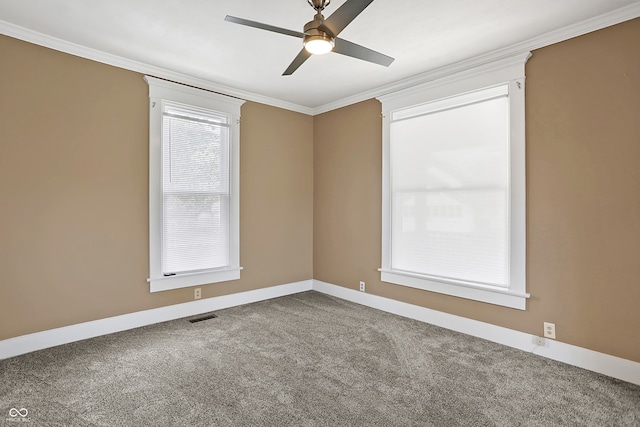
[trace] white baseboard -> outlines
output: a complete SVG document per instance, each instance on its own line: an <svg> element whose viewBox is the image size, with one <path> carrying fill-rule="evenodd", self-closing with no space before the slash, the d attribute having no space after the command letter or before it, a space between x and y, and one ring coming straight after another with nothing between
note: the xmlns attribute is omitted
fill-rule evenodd
<svg viewBox="0 0 640 427"><path fill-rule="evenodd" d="M640 363L553 340L546 339L544 347L533 345L532 335L506 328L362 292L316 280L306 280L298 282L184 303L87 322L21 336L0 341L0 360L59 345L166 321L311 290L323 293L383 311L431 324L488 340L629 382L640 385Z"/></svg>
<svg viewBox="0 0 640 427"><path fill-rule="evenodd" d="M545 339L544 346L536 346L533 342L533 335L502 327L406 303L387 298L365 293L313 279L313 290L383 311L431 324L522 350L635 384L640 385L640 363L602 353L550 339Z"/></svg>
<svg viewBox="0 0 640 427"><path fill-rule="evenodd" d="M0 341L0 360L59 345L130 329L236 306L307 291L312 289L312 279L298 282L216 297L131 313L39 332Z"/></svg>

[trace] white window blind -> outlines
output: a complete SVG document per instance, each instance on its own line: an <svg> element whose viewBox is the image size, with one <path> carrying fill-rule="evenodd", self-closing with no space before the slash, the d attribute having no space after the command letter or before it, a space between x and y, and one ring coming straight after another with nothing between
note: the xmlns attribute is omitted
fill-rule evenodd
<svg viewBox="0 0 640 427"><path fill-rule="evenodd" d="M163 207L162 230L162 269L164 275L214 269L229 266L229 138L228 117L214 112L187 106L164 102L163 107L162 127L162 152L163 162L162 179Z"/></svg>
<svg viewBox="0 0 640 427"><path fill-rule="evenodd" d="M390 124L391 215L391 269L440 279L503 287L509 287L509 109L508 86L505 85L394 112Z"/></svg>

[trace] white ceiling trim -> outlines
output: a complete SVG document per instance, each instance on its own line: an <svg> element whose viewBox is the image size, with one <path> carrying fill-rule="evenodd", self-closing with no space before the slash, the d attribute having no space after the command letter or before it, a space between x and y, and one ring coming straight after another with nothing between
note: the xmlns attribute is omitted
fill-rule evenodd
<svg viewBox="0 0 640 427"><path fill-rule="evenodd" d="M313 116L313 109L308 107L223 85L214 82L149 64L115 55L50 36L4 21L0 19L0 33L18 39L65 53L113 66L192 86L230 96L302 113Z"/></svg>
<svg viewBox="0 0 640 427"><path fill-rule="evenodd" d="M507 47L465 60L438 68L386 85L323 105L314 109L312 114L315 115L330 111L363 101L406 89L421 84L442 78L446 76L521 53L531 51L595 31L633 19L640 16L640 2L633 4L587 20L565 27Z"/></svg>
<svg viewBox="0 0 640 427"><path fill-rule="evenodd" d="M640 1L591 19L586 20L501 49L419 74L405 79L332 102L316 108L312 108L246 91L146 63L111 54L53 37L4 21L0 19L0 33L18 39L66 53L125 69L169 80L239 98L310 115L316 115L366 100L385 95L417 85L438 79L452 73L458 72L519 53L533 50L633 19L640 16Z"/></svg>

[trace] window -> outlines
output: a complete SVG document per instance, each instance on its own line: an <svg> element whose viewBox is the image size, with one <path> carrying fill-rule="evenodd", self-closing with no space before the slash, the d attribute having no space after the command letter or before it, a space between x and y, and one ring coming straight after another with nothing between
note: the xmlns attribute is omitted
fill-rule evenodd
<svg viewBox="0 0 640 427"><path fill-rule="evenodd" d="M239 255L239 127L240 107L243 101L145 76L149 86L150 108L150 150L149 154L150 192L150 285L152 292L238 279L240 275Z"/></svg>
<svg viewBox="0 0 640 427"><path fill-rule="evenodd" d="M529 53L466 71L397 93L381 97L383 108L383 249L381 277L383 281L519 309L526 308L525 255L524 65Z"/></svg>

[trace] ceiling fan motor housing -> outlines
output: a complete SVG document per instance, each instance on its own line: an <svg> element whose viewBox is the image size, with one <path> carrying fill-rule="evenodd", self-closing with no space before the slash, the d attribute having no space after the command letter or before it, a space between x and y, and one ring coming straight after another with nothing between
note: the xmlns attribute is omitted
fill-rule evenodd
<svg viewBox="0 0 640 427"><path fill-rule="evenodd" d="M325 31L319 28L324 22L324 18L322 14L319 13L315 15L314 20L307 23L304 27L304 45L306 46L308 43L322 40L322 41L330 43L331 48L335 47L335 40L333 36Z"/></svg>

